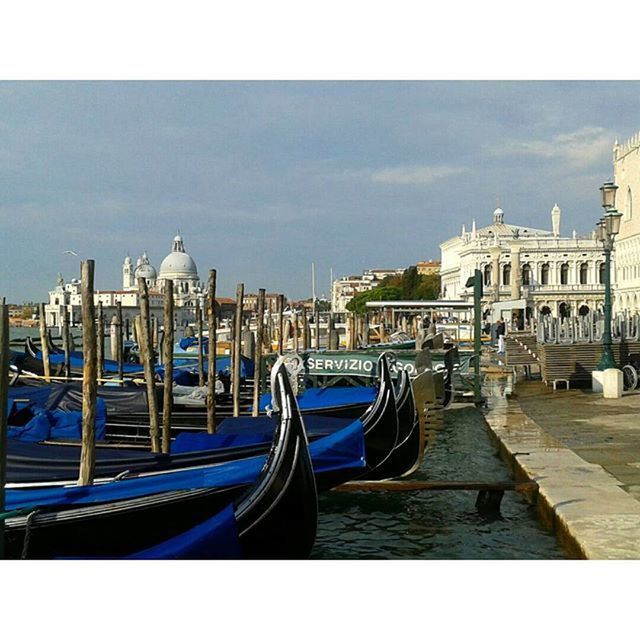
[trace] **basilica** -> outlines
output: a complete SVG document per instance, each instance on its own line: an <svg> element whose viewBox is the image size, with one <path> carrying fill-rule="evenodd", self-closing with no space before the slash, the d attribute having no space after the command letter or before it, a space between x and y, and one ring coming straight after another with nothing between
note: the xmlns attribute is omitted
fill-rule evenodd
<svg viewBox="0 0 640 640"><path fill-rule="evenodd" d="M186 252L182 236L178 233L173 240L171 251L161 263L159 271L153 266L146 252L139 256L134 264L130 256L125 257L122 268L122 288L117 290L95 291L94 298L96 306L101 302L105 319L109 322L119 301L122 308L123 322L131 325L139 311L138 278L144 278L148 285L151 317L161 321L163 313L164 282L173 279L176 322L178 326L185 326L194 322L196 299L203 303L204 293L195 262L191 256ZM80 281L74 278L66 284L60 274L56 286L49 294L49 302L45 307L46 321L48 326L62 326L65 309L69 316L72 326L81 324L81 294Z"/></svg>
<svg viewBox="0 0 640 640"><path fill-rule="evenodd" d="M478 268L482 273L484 293L483 308L485 315L491 308L510 307L524 310L526 320L542 316L565 317L584 315L602 306L604 297L604 257L602 245L595 239L595 233L581 237L574 231L569 235L561 235L561 210L556 203L550 214L551 229L531 228L505 222L505 212L499 207L494 210L491 224L478 228L474 219L469 232L463 224L461 234L441 243L441 299L448 300L468 298L473 293L465 287L467 281Z"/></svg>

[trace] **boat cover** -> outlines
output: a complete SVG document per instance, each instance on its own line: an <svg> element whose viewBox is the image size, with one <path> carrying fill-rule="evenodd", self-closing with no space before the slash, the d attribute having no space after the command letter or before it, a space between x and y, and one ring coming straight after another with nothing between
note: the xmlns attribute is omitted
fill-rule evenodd
<svg viewBox="0 0 640 640"><path fill-rule="evenodd" d="M78 505L111 502L179 490L206 488L223 488L254 483L268 458L265 454L248 458L199 467L154 474L85 486L70 485L40 488L36 487L12 488L7 486L5 497L5 509L9 511L26 508L43 507L49 505ZM315 473L320 474L346 469L365 468L364 430L360 420L355 420L346 427L330 435L310 443L309 448Z"/></svg>
<svg viewBox="0 0 640 640"><path fill-rule="evenodd" d="M17 426L11 426L11 414L9 418L9 425L7 433L9 440L17 440L25 442L41 442L45 440L80 440L82 436L82 411L65 411L58 409L50 410L30 404L20 409L14 416L19 416L21 424ZM96 441L105 440L107 413L104 400L98 399L96 405L95 435Z"/></svg>
<svg viewBox="0 0 640 640"><path fill-rule="evenodd" d="M302 395L297 396L297 400L300 410L309 412L315 409L320 409L350 405L370 404L375 400L377 393L377 388L364 386L353 387L347 386L333 386L322 388L307 388ZM260 403L259 407L260 411L265 411L267 406L271 404L271 394L263 394L260 399Z"/></svg>

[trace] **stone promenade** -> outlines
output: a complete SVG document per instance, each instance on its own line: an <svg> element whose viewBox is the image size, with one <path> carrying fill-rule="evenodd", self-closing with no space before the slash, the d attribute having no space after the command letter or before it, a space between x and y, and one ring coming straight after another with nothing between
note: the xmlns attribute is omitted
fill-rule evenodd
<svg viewBox="0 0 640 640"><path fill-rule="evenodd" d="M640 559L640 392L635 392L616 400L607 400L589 390L553 390L537 380L518 380L515 385L507 384L514 392L511 396L504 396L505 382L489 376L486 385L489 395L484 415L499 445L501 454L517 478L536 480L539 484L538 511L544 523L554 530L571 557L595 559Z"/></svg>

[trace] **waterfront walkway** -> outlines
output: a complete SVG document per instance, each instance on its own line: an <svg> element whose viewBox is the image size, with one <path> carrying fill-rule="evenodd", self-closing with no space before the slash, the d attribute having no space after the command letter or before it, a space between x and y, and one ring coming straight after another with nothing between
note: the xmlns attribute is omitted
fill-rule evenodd
<svg viewBox="0 0 640 640"><path fill-rule="evenodd" d="M538 511L544 523L553 529L571 557L595 559L640 559L640 392L634 392L616 400L609 400L586 389L554 391L538 380L517 380L511 396L504 396L505 380L487 379L488 400L484 414L501 452L517 479L532 479L539 483Z"/></svg>

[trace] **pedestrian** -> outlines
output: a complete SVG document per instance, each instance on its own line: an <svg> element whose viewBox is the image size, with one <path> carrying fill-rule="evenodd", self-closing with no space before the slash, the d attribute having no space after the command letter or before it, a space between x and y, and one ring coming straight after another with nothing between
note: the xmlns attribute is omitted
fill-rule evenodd
<svg viewBox="0 0 640 640"><path fill-rule="evenodd" d="M505 352L505 337L504 339L506 329L504 321L500 317L497 322L496 331L496 335L498 338L498 354L502 356Z"/></svg>

